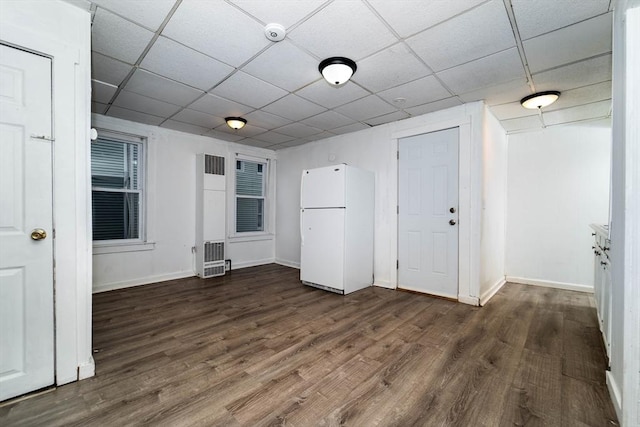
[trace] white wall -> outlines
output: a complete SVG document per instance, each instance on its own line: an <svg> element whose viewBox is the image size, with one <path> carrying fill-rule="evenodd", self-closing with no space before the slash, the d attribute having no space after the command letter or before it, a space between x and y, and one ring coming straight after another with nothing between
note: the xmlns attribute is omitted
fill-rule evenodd
<svg viewBox="0 0 640 427"><path fill-rule="evenodd" d="M523 282L534 281L587 290L593 287L593 259L590 223L607 224L608 214L611 131L608 121L588 124L563 126L549 128L536 132L508 135L508 188L506 250L506 270L507 280Z"/></svg>
<svg viewBox="0 0 640 427"><path fill-rule="evenodd" d="M393 288L397 285L396 261L397 257L397 139L404 137L457 126L461 127L460 156L460 251L461 265L460 274L460 299L473 304L479 303L480 227L480 218L482 142L482 123L483 103L473 103L421 116L278 151L276 262L297 267L300 261L300 236L299 225L300 179L302 170L341 163L345 163L375 172L375 220L374 273L376 285Z"/></svg>
<svg viewBox="0 0 640 427"><path fill-rule="evenodd" d="M94 367L91 350L91 254L88 152L86 142L89 138L90 92L90 18L89 14L71 5L57 1L5 1L0 6L0 39L12 45L53 57L53 94L54 128L53 143L54 165L53 212L55 228L54 246L55 262L54 281L55 285L55 380L59 385L94 375Z"/></svg>
<svg viewBox="0 0 640 427"><path fill-rule="evenodd" d="M507 183L507 138L506 134L496 117L485 107L483 126L483 159L482 163L483 175L481 244L480 289L481 304L483 304L500 289L504 283L505 273L505 242Z"/></svg>
<svg viewBox="0 0 640 427"><path fill-rule="evenodd" d="M263 236L247 237L234 237L232 231L234 221L235 157L236 153L263 158L274 159L275 152L157 127L94 114L93 127L147 137L147 175L146 184L147 220L147 245L102 247L95 245L93 259L93 288L95 292L194 275L195 254L191 251L195 241L195 171L196 153L207 153L226 157L227 185L227 259L231 259L233 269L273 262L275 247L273 230L275 221L274 203L267 207L269 233ZM274 194L275 161L271 161L269 182L270 190Z"/></svg>
<svg viewBox="0 0 640 427"><path fill-rule="evenodd" d="M640 426L640 230L640 125L638 121L640 114L640 86L637 79L640 72L640 0L622 0L616 2L614 11L613 58L613 124L611 230L612 318L611 351L610 370L607 374L607 384L622 426Z"/></svg>

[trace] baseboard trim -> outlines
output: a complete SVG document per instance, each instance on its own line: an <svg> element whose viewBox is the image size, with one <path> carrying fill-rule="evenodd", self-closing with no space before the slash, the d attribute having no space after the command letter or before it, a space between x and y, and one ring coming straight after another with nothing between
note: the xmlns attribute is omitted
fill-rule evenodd
<svg viewBox="0 0 640 427"><path fill-rule="evenodd" d="M491 287L481 294L480 300L479 302L480 306L484 306L504 285L506 282L506 278L502 277L495 283Z"/></svg>
<svg viewBox="0 0 640 427"><path fill-rule="evenodd" d="M375 280L377 281L374 281L373 286L381 287L383 288L395 290L396 288L395 284L392 283L388 281L379 280Z"/></svg>
<svg viewBox="0 0 640 427"><path fill-rule="evenodd" d="M181 271L183 272L178 272L130 280L103 284L95 286L92 291L93 294L114 290L145 285L152 283L160 282L196 276L193 271Z"/></svg>
<svg viewBox="0 0 640 427"><path fill-rule="evenodd" d="M593 293L594 291L592 286L581 284L568 283L526 278L510 276L506 276L506 281L509 282L529 285L545 287L589 293Z"/></svg>
<svg viewBox="0 0 640 427"><path fill-rule="evenodd" d="M622 420L622 399L620 389L613 376L611 371L606 371L606 382L609 392L618 420Z"/></svg>
<svg viewBox="0 0 640 427"><path fill-rule="evenodd" d="M267 258L269 259L256 260L241 262L233 262L232 266L232 270L234 270L252 267L269 264L271 264L275 262L275 258Z"/></svg>
<svg viewBox="0 0 640 427"><path fill-rule="evenodd" d="M474 297L465 295L458 295L458 301L465 304L476 306L480 306L480 300L478 297Z"/></svg>
<svg viewBox="0 0 640 427"><path fill-rule="evenodd" d="M276 258L275 261L276 264L282 265L288 267L299 269L300 269L300 264L301 263L292 261L281 259Z"/></svg>
<svg viewBox="0 0 640 427"><path fill-rule="evenodd" d="M94 360L92 356L90 356L88 361L79 365L78 370L78 380L82 380L95 376L95 364Z"/></svg>

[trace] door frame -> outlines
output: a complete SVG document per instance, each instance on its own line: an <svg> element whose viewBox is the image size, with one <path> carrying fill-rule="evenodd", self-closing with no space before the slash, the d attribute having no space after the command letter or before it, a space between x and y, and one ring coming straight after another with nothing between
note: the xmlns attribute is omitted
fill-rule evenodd
<svg viewBox="0 0 640 427"><path fill-rule="evenodd" d="M399 140L403 138L457 127L459 131L458 152L458 214L458 301L467 304L478 306L480 301L479 296L480 258L480 233L482 174L482 147L480 143L473 144L473 135L482 135L481 120L476 119L482 115L482 105L469 107L480 111L468 111L457 117L426 124L409 129L393 133L391 137L395 143L396 153L399 153ZM391 265L396 266L398 258L398 214L393 219L395 223L395 234L392 238L392 255ZM399 205L399 161L397 154L395 163L397 184L395 205ZM392 268L392 281L398 289L398 269Z"/></svg>
<svg viewBox="0 0 640 427"><path fill-rule="evenodd" d="M73 5L60 2L45 2L36 6L23 5L5 5L0 20L0 40L10 46L52 59L52 103L53 203L54 309L55 384L60 385L93 376L95 371L91 350L92 257L89 141L90 137L90 15ZM67 27L69 32L60 33L58 29ZM43 25L34 26L33 21Z"/></svg>

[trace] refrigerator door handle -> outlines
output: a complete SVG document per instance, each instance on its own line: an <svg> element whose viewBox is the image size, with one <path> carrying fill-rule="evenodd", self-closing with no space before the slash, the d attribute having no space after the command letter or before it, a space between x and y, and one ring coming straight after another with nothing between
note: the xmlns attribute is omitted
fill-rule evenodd
<svg viewBox="0 0 640 427"><path fill-rule="evenodd" d="M304 213L304 209L302 209L300 215L300 229L301 241L301 245L304 246L304 230L303 223Z"/></svg>

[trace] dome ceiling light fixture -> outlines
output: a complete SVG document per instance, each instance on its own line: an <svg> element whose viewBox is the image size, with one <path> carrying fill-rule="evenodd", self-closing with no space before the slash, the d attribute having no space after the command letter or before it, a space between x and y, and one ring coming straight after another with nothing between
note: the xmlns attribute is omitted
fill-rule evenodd
<svg viewBox="0 0 640 427"><path fill-rule="evenodd" d="M234 130L238 130L242 128L246 125L247 121L246 119L239 117L226 117L225 120L228 126Z"/></svg>
<svg viewBox="0 0 640 427"><path fill-rule="evenodd" d="M546 91L540 92L522 98L520 102L523 107L529 109L540 109L549 105L555 102L559 97L561 93L558 91Z"/></svg>
<svg viewBox="0 0 640 427"><path fill-rule="evenodd" d="M327 81L329 83L333 86L340 86L346 83L357 70L357 65L353 60L343 57L330 57L319 63L319 71Z"/></svg>

